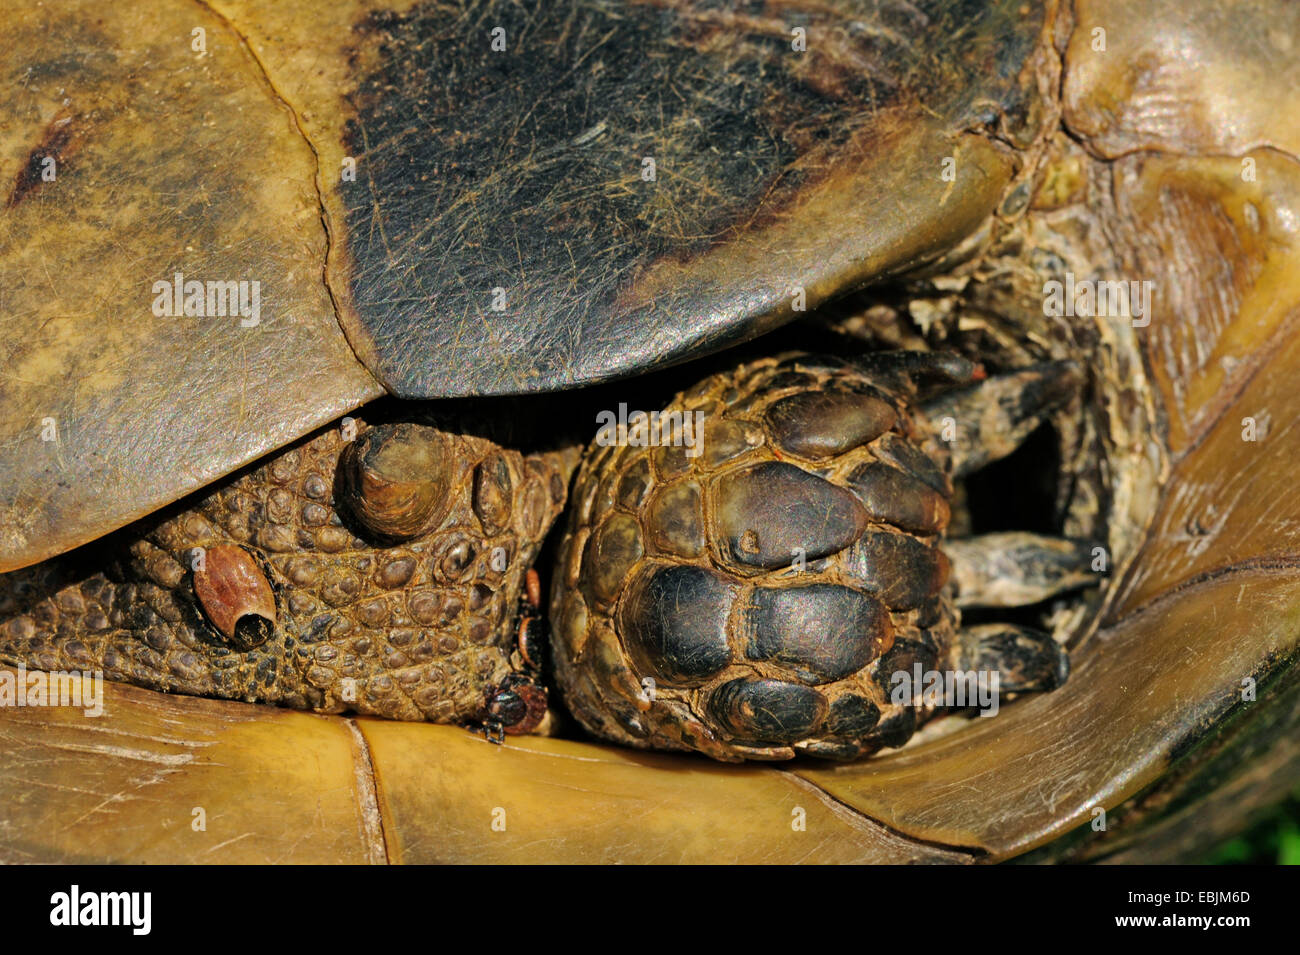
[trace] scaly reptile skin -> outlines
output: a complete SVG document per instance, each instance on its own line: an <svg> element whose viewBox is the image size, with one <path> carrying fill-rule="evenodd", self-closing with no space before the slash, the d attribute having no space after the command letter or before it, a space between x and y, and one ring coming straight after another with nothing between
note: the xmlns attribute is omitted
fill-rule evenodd
<svg viewBox="0 0 1300 955"><path fill-rule="evenodd" d="M431 532L390 547L362 538L335 509L335 469L347 441L334 427L292 446L201 497L61 558L0 577L0 662L48 670L102 670L107 679L161 690L335 712L350 711L399 719L463 722L481 720L488 694L511 672L512 626L525 573L564 502L568 466L559 452L525 457L479 436L451 435L449 509ZM238 544L257 561L274 591L277 617L274 633L264 644L246 651L231 645L209 621L195 595L191 550Z"/></svg>
<svg viewBox="0 0 1300 955"><path fill-rule="evenodd" d="M702 414L702 453L693 458L684 447L592 447L575 481L573 515L561 545L552 595L556 677L570 711L594 734L634 747L697 750L720 760L792 758L797 750L844 760L905 742L930 710L889 701L891 674L935 667L952 648L956 618L941 593L949 568L938 542L948 523L952 485L945 468L948 453L913 415L914 386L899 373L869 375L835 359L798 355L763 359L705 379L670 402L670 410ZM653 697L644 689L647 676L656 683ZM976 366L957 363L968 377ZM807 563L791 568L797 552Z"/></svg>

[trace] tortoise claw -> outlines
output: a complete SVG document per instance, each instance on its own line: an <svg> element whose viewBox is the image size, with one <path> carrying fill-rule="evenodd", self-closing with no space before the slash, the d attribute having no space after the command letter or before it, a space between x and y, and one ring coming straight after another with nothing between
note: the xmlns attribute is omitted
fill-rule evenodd
<svg viewBox="0 0 1300 955"><path fill-rule="evenodd" d="M1012 624L995 623L960 628L951 653L951 665L955 671L998 672L998 691L1005 693L1036 692L1053 690L1065 683L1069 673L1069 658L1064 648L1046 632Z"/></svg>
<svg viewBox="0 0 1300 955"><path fill-rule="evenodd" d="M931 394L938 390L973 384L987 378L983 366L950 351L925 352L912 350L875 352L855 357L851 362L871 377L923 396Z"/></svg>
<svg viewBox="0 0 1300 955"><path fill-rule="evenodd" d="M1010 607L1030 605L1060 594L1097 583L1098 575L1092 569L1094 542L1022 532L1003 532L945 541L943 547L951 565L949 579L957 607Z"/></svg>
<svg viewBox="0 0 1300 955"><path fill-rule="evenodd" d="M945 393L923 404L922 409L941 441L948 445L951 455L953 477L960 478L1011 453L1053 412L1071 402L1083 388L1084 376L1078 364L1071 361L1054 361L1039 364L1011 373L994 376L981 383Z"/></svg>

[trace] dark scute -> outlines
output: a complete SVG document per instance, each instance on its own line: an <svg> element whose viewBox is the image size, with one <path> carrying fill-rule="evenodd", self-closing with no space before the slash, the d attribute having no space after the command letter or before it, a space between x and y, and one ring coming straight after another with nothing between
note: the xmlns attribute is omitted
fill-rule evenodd
<svg viewBox="0 0 1300 955"><path fill-rule="evenodd" d="M890 702L905 702L894 698L895 690L910 687L915 694L906 700L909 704L924 688L916 685L915 670L918 663L923 673L937 669L939 657L937 649L928 643L909 639L898 639L890 650L881 657L875 668L875 680ZM893 681L894 674L906 673L910 679L907 683L896 686Z"/></svg>
<svg viewBox="0 0 1300 955"><path fill-rule="evenodd" d="M826 727L827 731L837 736L859 740L876 727L880 719L880 710L871 700L855 695L845 695L834 700L830 706Z"/></svg>
<svg viewBox="0 0 1300 955"><path fill-rule="evenodd" d="M727 619L740 587L712 571L692 566L662 566L648 565L637 572L619 611L619 629L628 652L643 674L652 676L667 686L686 687L700 684L726 667L732 659L726 633Z"/></svg>
<svg viewBox="0 0 1300 955"><path fill-rule="evenodd" d="M708 703L709 712L738 740L743 742L787 744L796 742L814 733L824 720L827 710L827 701L818 691L801 685L768 679L749 679L741 678L724 684L713 691Z"/></svg>
<svg viewBox="0 0 1300 955"><path fill-rule="evenodd" d="M817 583L781 589L760 587L754 591L752 599L743 612L741 630L746 657L756 660L768 660L792 667L799 681L815 684L841 679L859 670L882 653L892 641L892 622L883 604L872 596L836 584Z"/></svg>
<svg viewBox="0 0 1300 955"><path fill-rule="evenodd" d="M915 708L909 706L883 720L870 735L869 742L882 747L899 747L908 741L915 732L917 725L917 713Z"/></svg>
<svg viewBox="0 0 1300 955"><path fill-rule="evenodd" d="M774 216L796 211L802 194L820 180L862 162L864 148L886 149L895 126L923 115L966 128L975 103L1023 134L1031 88L1021 68L1040 40L1041 4L1022 14L1019 0L920 0L900 4L808 3L795 15L814 43L805 54L790 52L790 15L778 5L734 5L715 2L611 3L588 0L522 0L445 4L426 0L401 11L373 10L359 16L349 34L344 155L359 157L359 176L340 187L349 259L348 290L358 313L348 338L370 344L363 357L392 392L404 397L526 392L599 379L685 358L748 336L778 300L764 294L733 302L731 287L694 263L706 250L750 237ZM626 302L627 288L664 261L682 276L657 288L653 305ZM824 264L796 251L771 263L770 283L787 287ZM870 250L870 224L842 240ZM656 159L656 180L641 179L644 157ZM493 311L492 288L506 289L505 310ZM503 29L507 49L494 52L490 30ZM920 169L921 157L900 157L904 170Z"/></svg>
<svg viewBox="0 0 1300 955"><path fill-rule="evenodd" d="M857 539L867 525L866 512L852 493L790 463L768 462L725 473L715 482L714 517L726 558L741 565L771 569L790 565L799 547L809 561L842 550Z"/></svg>
<svg viewBox="0 0 1300 955"><path fill-rule="evenodd" d="M950 515L948 503L940 493L923 482L887 465L876 462L868 462L855 469L850 475L847 482L856 493L869 514L877 520L917 533L930 534L941 532L947 526Z"/></svg>
<svg viewBox="0 0 1300 955"><path fill-rule="evenodd" d="M893 434L888 434L883 436L873 450L882 460L895 466L947 497L951 496L953 492L952 484L943 467L926 453L906 439Z"/></svg>
<svg viewBox="0 0 1300 955"><path fill-rule="evenodd" d="M847 559L847 571L870 592L877 594L891 610L909 610L918 607L942 589L948 575L948 561L939 548L907 535L882 532L868 532L853 547Z"/></svg>
<svg viewBox="0 0 1300 955"><path fill-rule="evenodd" d="M808 458L822 459L844 452L873 440L891 428L897 420L897 411L886 402L874 397L846 392L804 392L781 399L768 408L765 417L769 431L780 448Z"/></svg>

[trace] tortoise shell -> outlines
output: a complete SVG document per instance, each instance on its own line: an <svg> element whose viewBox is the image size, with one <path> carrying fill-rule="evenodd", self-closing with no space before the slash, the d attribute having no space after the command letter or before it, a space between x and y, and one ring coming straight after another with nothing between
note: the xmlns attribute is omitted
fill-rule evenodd
<svg viewBox="0 0 1300 955"><path fill-rule="evenodd" d="M275 5L220 0L199 11L178 0L104 13L87 1L20 11L6 21L2 69L25 80L0 116L12 184L4 203L7 242L0 257L0 332L13 373L0 380L5 479L0 485L0 571L26 565L113 531L385 393L414 398L538 392L632 374L753 337L848 286L941 256L989 217L1017 163L987 130L1023 144L1040 132L1039 75L1046 11L1013 1L899 3L864 21L852 3L734 15L708 5L637 2L619 10L587 0L469 4L341 2ZM247 282L247 308L225 308L185 291L192 282ZM940 158L961 155L942 176Z"/></svg>
<svg viewBox="0 0 1300 955"><path fill-rule="evenodd" d="M817 299L951 252L936 268L973 263L964 280L932 285L908 307L914 328L1012 356L1069 351L1106 383L1098 442L1125 463L1093 506L1108 513L1118 573L1073 650L1074 676L1059 690L854 766L732 767L563 739L515 738L502 750L453 728L308 714L108 685L105 723L57 707L6 711L0 778L7 810L1 850L9 861L507 861L795 861L996 861L1038 850L1037 858L1168 861L1190 857L1292 787L1299 773L1297 503L1292 487L1300 346L1292 319L1299 305L1300 118L1285 108L1300 80L1300 11L1288 3L1074 2L997 6L1030 42L1023 71L928 4L939 30L925 50L972 49L971 71L1013 78L1042 96L953 142L951 125L864 110L893 147L859 153L815 189L769 257L743 241L716 245L736 279L718 302L743 303L748 285L801 286ZM31 7L6 22L5 70L34 79L7 104L0 155L13 171L0 256L9 375L0 384L4 567L27 564L123 525L326 422L383 390L347 345L357 319L333 313L341 265L320 282L328 249L315 187L331 202L332 176L315 172L342 166L342 136L302 141L297 129L333 127L350 62L330 46L373 8L365 2L262 9L214 1L212 14L161 2L146 9L96 8L96 19ZM80 335L71 316L115 316L119 281L137 290L189 243L187 222L205 224L209 256L282 266L283 334L239 340L227 325L148 328L121 323ZM1040 274L1026 274L1024 256L1051 269L1151 279L1161 288L1144 325L1044 317ZM837 20L905 51L917 28L862 16ZM955 142L966 159L948 196L915 169L938 167ZM46 416L80 441L75 455L29 440ZM58 281L76 261L108 263L70 297ZM61 193L38 177L48 151L81 187ZM139 79L147 61L179 79L162 98ZM1034 146L1002 130L1028 114L1040 117ZM186 45L196 24L207 30L208 60ZM54 220L67 252L35 237ZM128 442L102 422L139 421ZM282 68L295 57L310 57L319 73ZM97 77L67 97L68 75ZM193 807L206 808L206 829L191 827ZM196 195L180 217L175 195ZM399 26L413 4L382 21ZM188 157L206 145L202 169Z"/></svg>

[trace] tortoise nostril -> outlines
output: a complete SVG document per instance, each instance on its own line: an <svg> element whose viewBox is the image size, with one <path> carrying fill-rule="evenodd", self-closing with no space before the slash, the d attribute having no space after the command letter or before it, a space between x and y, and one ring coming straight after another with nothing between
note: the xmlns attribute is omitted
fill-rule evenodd
<svg viewBox="0 0 1300 955"><path fill-rule="evenodd" d="M376 425L351 444L339 458L339 503L367 530L382 539L392 541L408 540L428 530L446 511L453 467L456 457L449 436L432 427L407 423Z"/></svg>

